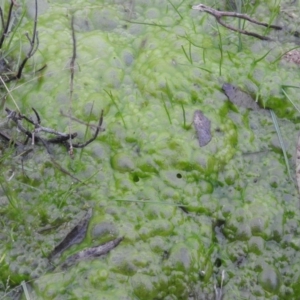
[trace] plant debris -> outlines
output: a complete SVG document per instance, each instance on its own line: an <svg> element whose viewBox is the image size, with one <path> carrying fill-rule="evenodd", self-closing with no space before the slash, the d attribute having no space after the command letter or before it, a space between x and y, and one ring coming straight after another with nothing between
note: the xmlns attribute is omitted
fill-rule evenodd
<svg viewBox="0 0 300 300"><path fill-rule="evenodd" d="M261 109L257 102L248 94L242 91L236 87L228 83L224 83L226 84L223 84L222 88L225 94L232 103L238 106L254 110L259 110Z"/></svg>
<svg viewBox="0 0 300 300"><path fill-rule="evenodd" d="M82 242L85 237L90 219L92 215L92 209L90 208L84 217L67 235L62 241L59 245L56 246L49 256L50 260L54 258L56 256L60 255L67 249L73 245Z"/></svg>
<svg viewBox="0 0 300 300"><path fill-rule="evenodd" d="M281 30L284 29L280 26L268 24L269 23L260 22L252 18L245 14L235 12L219 11L212 8L203 4L200 4L193 6L192 9L201 11L206 12L214 16L217 22L226 28L246 35L255 37L262 40L272 40L271 38L257 34L258 33L251 32L241 29L236 28L229 25L228 25L221 20L222 17L230 17L242 19L258 25L277 30Z"/></svg>
<svg viewBox="0 0 300 300"><path fill-rule="evenodd" d="M120 237L101 245L89 248L87 248L81 251L76 254L69 257L66 260L61 266L62 269L65 269L78 262L85 259L98 257L106 254L119 245L119 244L123 239L125 237Z"/></svg>
<svg viewBox="0 0 300 300"><path fill-rule="evenodd" d="M193 121L195 129L196 130L199 143L200 147L203 147L207 145L210 141L212 137L211 136L211 124L210 120L206 117L204 115L201 110L195 110Z"/></svg>
<svg viewBox="0 0 300 300"><path fill-rule="evenodd" d="M38 4L38 0L35 0L35 11L34 24L33 28L32 37L30 38L28 33L25 33L25 35L29 41L30 47L25 57L18 68L17 72L11 72L8 65L3 57L0 58L1 64L1 69L0 76L3 77L4 82L9 82L13 80L17 80L21 78L23 70L28 60L35 54L38 49L39 43L39 38L37 28ZM0 48L1 50L5 40L9 35L9 30L12 17L13 6L18 6L15 0L11 0L8 15L6 21L4 20L3 13L2 9L0 7L0 16L2 27L2 33L0 39Z"/></svg>
<svg viewBox="0 0 300 300"><path fill-rule="evenodd" d="M32 109L36 117L36 120L29 118L17 111L13 111L7 108L4 108L7 114L7 118L13 121L17 126L18 130L24 134L26 138L25 144L27 144L28 140L31 139L31 144L34 145L39 142L43 144L47 150L48 154L52 154L48 146L50 144L63 144L67 149L69 151L71 147L74 148L83 148L92 142L96 139L100 131L103 120L103 109L101 112L100 118L94 134L92 138L87 141L83 143L70 143L70 139L71 140L77 137L77 133L63 133L48 127L43 127L41 124L41 119L37 111L33 107ZM13 140L9 135L4 132L0 131L0 136L7 141L13 143L18 146L22 143ZM56 135L56 137L48 139L44 138L39 135L42 131L51 134ZM24 120L30 124L35 128L31 131L25 128L22 122Z"/></svg>

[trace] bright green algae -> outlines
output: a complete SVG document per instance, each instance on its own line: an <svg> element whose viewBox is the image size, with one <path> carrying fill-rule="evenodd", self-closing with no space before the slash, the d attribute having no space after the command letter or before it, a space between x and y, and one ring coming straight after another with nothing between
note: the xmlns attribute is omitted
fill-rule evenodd
<svg viewBox="0 0 300 300"><path fill-rule="evenodd" d="M1 271L1 296L10 298L6 287L20 284L22 280L35 279L29 284L34 288L29 292L38 299L186 299L215 299L215 285L220 287L223 269L225 273L223 287L224 299L294 299L299 297L299 197L294 184L289 181L274 125L268 111L256 113L230 105L221 90L223 82L230 82L260 97L260 101L274 110L277 115L292 168L299 120L297 113L281 92L281 84L298 85L299 73L296 67L283 62L274 62L285 50L295 46L242 37L243 51L237 52L238 35L220 27L223 56L221 61L220 42L213 17L190 10L193 2L172 2L178 11L164 1L140 1L133 6L122 1L98 2L75 1L67 4L57 1L48 5L39 17L40 48L26 68L23 81L9 86L23 113L30 114L32 106L40 113L43 125L68 131L68 120L60 115L60 110L67 112L70 106L69 91L70 72L68 68L72 51L70 16L75 11L77 54L72 114L83 121L96 123L102 108L104 112L104 129L98 139L82 151L76 151L74 160L70 159L64 148L53 148L55 159L67 170L86 184L79 183L54 168L42 147L36 146L35 155L24 161L24 176L19 159L1 158L3 190L1 197ZM122 243L103 258L80 262L66 271L45 272L48 267L47 255L82 217L88 206L94 206L94 213L85 241L67 251L57 263L84 248L106 242L119 236L124 236ZM193 112L199 108L212 122L212 142L200 149L192 124ZM270 0L257 7L254 16L262 20L275 9ZM87 139L83 125L72 122L72 131L78 131L80 141ZM38 69L46 63L48 68L36 79L31 73L33 69ZM19 29L21 33L32 28L32 21L29 17ZM12 56L18 57L19 38L16 34ZM298 106L297 90L289 88L288 93ZM26 50L26 38L21 45ZM40 232L48 226L54 229ZM15 176L7 182L13 171ZM270 50L269 55L259 61Z"/></svg>

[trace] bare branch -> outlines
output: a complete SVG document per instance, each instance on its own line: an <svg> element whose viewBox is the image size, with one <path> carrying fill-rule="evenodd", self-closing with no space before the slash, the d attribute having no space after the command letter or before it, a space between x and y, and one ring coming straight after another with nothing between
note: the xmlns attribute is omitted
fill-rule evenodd
<svg viewBox="0 0 300 300"><path fill-rule="evenodd" d="M8 31L11 18L13 6L14 6L14 2L15 1L11 0L11 3L9 9L7 20L5 27L2 34L0 41L0 49L2 48L4 41L7 36ZM4 23L3 18L3 13L1 9L1 14L2 24Z"/></svg>
<svg viewBox="0 0 300 300"><path fill-rule="evenodd" d="M2 28L4 29L5 25L4 20L3 11L1 7L0 8L0 15Z"/></svg>
<svg viewBox="0 0 300 300"><path fill-rule="evenodd" d="M63 173L69 176L75 180L81 183L83 183L82 181L74 176L60 165L59 163L55 161L53 157L50 156L51 161L53 165Z"/></svg>
<svg viewBox="0 0 300 300"><path fill-rule="evenodd" d="M70 63L70 75L71 73L70 80L70 93L69 114L73 113L72 112L72 102L73 96L74 78L75 70L76 50L76 40L74 26L74 15L72 15L71 24L72 35L73 51L72 57ZM72 140L70 137L69 142L69 153L72 158L73 156L73 151ZM69 132L71 135L71 131L72 121L70 118L69 123Z"/></svg>
<svg viewBox="0 0 300 300"><path fill-rule="evenodd" d="M248 15L235 12L219 11L207 6L202 4L200 4L193 6L192 9L201 11L206 12L214 16L217 22L223 26L233 31L234 31L247 35L255 37L262 40L272 40L271 38L257 34L258 33L251 32L244 30L232 27L233 26L228 25L221 20L222 17L230 17L242 19L246 20L252 23L277 30L281 30L284 29L280 26L274 25L267 24L269 23L260 22L248 16Z"/></svg>
<svg viewBox="0 0 300 300"><path fill-rule="evenodd" d="M37 119L37 123L40 124L41 122L40 116L39 115L36 110L32 107L32 111L33 110L35 114Z"/></svg>
<svg viewBox="0 0 300 300"><path fill-rule="evenodd" d="M22 146L22 144L17 141L14 140L4 132L0 131L0 135L2 139L3 138L6 141L13 145L18 146Z"/></svg>
<svg viewBox="0 0 300 300"><path fill-rule="evenodd" d="M83 121L75 117L74 117L69 114L63 113L65 112L61 110L60 112L62 116L67 117L78 123L85 125L91 128L97 129L98 125L91 124Z"/></svg>
<svg viewBox="0 0 300 300"><path fill-rule="evenodd" d="M86 142L81 144L73 144L73 147L76 148L83 148L95 140L97 137L101 128L101 126L103 122L103 111L102 109L101 113L97 128L92 138Z"/></svg>
<svg viewBox="0 0 300 300"><path fill-rule="evenodd" d="M38 48L39 44L38 34L37 29L37 23L38 7L37 0L35 0L35 14L34 21L33 34L31 39L29 38L28 33L26 35L30 43L30 48L26 56L22 62L15 77L11 78L11 80L16 79L20 79L22 74L22 72L29 58L30 58L34 55Z"/></svg>
<svg viewBox="0 0 300 300"><path fill-rule="evenodd" d="M27 142L30 138L33 146L37 142L41 142L46 148L48 153L51 154L48 145L49 143L56 144L62 144L66 146L69 152L71 147L70 141L77 137L77 133L63 133L55 130L51 128L40 126L41 119L37 111L33 108L37 121L36 122L22 114L16 111L13 111L7 108L4 108L7 114L7 118L15 122L20 132L24 133L27 138ZM103 111L102 109L98 123L96 130L92 138L84 143L73 144L72 147L77 148L83 148L95 140L101 130L101 126L103 122ZM43 132L56 135L56 137L48 139L45 139L38 135L41 132ZM29 123L34 126L34 130L30 131L25 128L22 123L23 119ZM4 138L7 142L12 140L9 136L4 133L0 131L0 137ZM17 142L13 142L18 145L18 146L23 144L17 144Z"/></svg>

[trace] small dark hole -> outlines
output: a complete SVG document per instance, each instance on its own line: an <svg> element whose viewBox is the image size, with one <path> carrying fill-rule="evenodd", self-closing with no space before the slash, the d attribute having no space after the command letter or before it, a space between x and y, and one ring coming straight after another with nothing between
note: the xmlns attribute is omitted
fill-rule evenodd
<svg viewBox="0 0 300 300"><path fill-rule="evenodd" d="M181 179L182 177L183 176L179 173L175 176L177 176L177 178Z"/></svg>
<svg viewBox="0 0 300 300"><path fill-rule="evenodd" d="M135 182L139 182L139 177L137 175L133 175L133 181Z"/></svg>
<svg viewBox="0 0 300 300"><path fill-rule="evenodd" d="M165 260L167 260L169 257L170 253L168 251L164 250L162 255L162 259Z"/></svg>
<svg viewBox="0 0 300 300"><path fill-rule="evenodd" d="M222 263L221 259L219 258L217 258L215 262L215 266L218 268L221 267Z"/></svg>

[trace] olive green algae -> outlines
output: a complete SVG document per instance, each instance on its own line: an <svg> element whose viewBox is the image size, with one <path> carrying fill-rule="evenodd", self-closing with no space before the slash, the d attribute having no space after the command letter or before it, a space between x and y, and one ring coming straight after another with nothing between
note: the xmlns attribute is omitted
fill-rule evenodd
<svg viewBox="0 0 300 300"><path fill-rule="evenodd" d="M223 299L296 299L299 295L299 196L294 183L289 180L275 129L269 111L253 112L231 105L221 90L223 82L230 82L249 92L267 107L272 108L278 117L291 168L293 168L299 124L299 115L281 92L281 84L298 86L299 73L297 68L275 59L295 44L285 45L279 42L263 42L243 36L243 51L238 52L238 35L219 26L220 40L214 18L191 10L192 2L171 1L175 8L168 2L156 1L122 2L51 1L39 16L38 25L40 41L39 50L26 66L23 80L9 86L22 112L30 116L32 106L39 112L43 125L67 132L70 121L59 113L67 113L71 106L73 117L96 124L102 108L104 112L104 127L97 140L84 149L75 152L75 159L71 160L63 147L53 147L53 156L62 167L81 181L72 178L55 167L42 146L36 146L33 154L23 161L23 171L20 159L6 153L0 160L2 169L0 194L1 232L0 255L1 276L0 298L12 298L11 288L29 279L32 298L52 299L215 299L215 286L220 287L224 270ZM123 242L104 257L80 262L64 272L60 270L49 271L48 255L53 249L79 221L91 205L94 212L85 241L66 251L56 264L85 248L95 246L123 235ZM211 120L212 140L206 147L200 148L192 124L193 112L200 109ZM75 16L77 53L73 100L69 98L70 73L68 69L72 50L70 19L72 12ZM27 42L21 33L32 30L32 19L26 16L13 40L10 58L18 57L20 41L25 55ZM253 17L262 20L276 10L273 1L266 1L253 11ZM72 121L72 130L79 133L79 140L84 141L92 135L90 129L85 135L85 126ZM288 93L298 106L297 90L289 87ZM48 67L40 73L31 73L44 65ZM13 109L13 103L9 99L6 104Z"/></svg>

